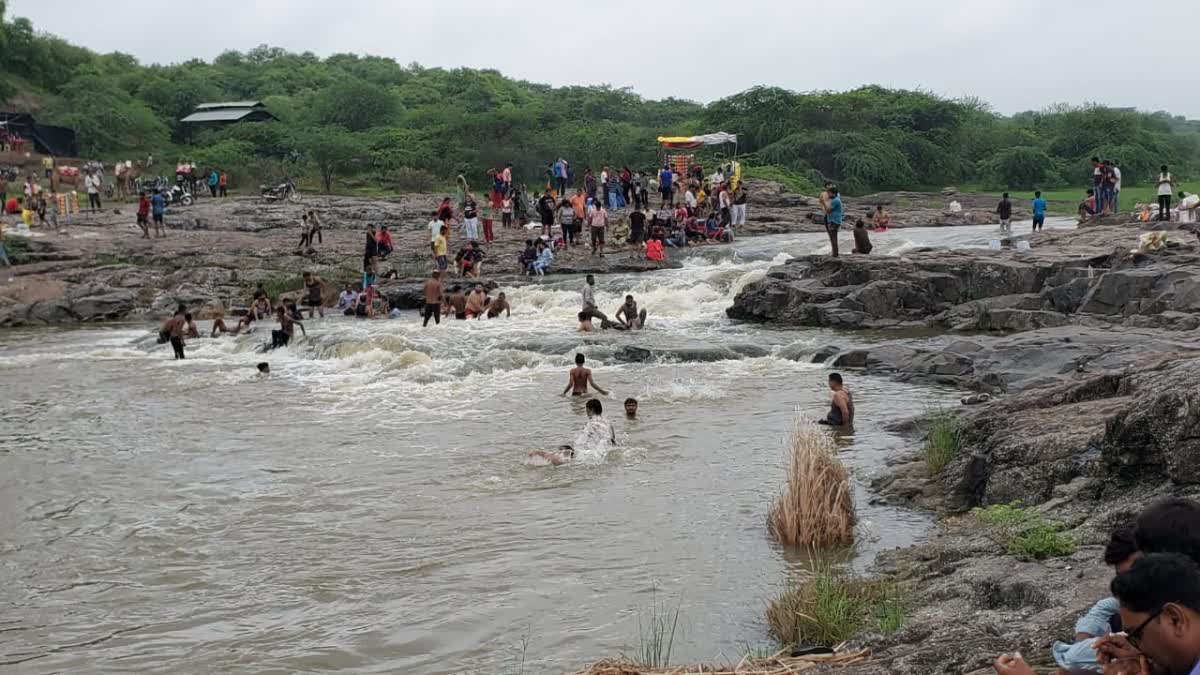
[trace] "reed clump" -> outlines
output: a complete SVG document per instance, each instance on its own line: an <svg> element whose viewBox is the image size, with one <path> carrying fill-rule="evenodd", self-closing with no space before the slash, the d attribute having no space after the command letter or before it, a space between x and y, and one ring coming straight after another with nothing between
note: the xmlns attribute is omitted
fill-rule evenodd
<svg viewBox="0 0 1200 675"><path fill-rule="evenodd" d="M788 446L789 456L787 484L772 506L768 519L770 531L781 544L809 548L842 547L852 544L856 518L849 472L837 456L831 438L814 423L797 421L790 437Z"/></svg>

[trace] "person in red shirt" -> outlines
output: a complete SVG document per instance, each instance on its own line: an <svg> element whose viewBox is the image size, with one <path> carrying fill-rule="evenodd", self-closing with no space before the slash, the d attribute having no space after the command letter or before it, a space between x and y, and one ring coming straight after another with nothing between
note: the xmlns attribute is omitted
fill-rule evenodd
<svg viewBox="0 0 1200 675"><path fill-rule="evenodd" d="M386 225L381 227L376 239L378 247L379 259L384 260L394 250L393 241Z"/></svg>
<svg viewBox="0 0 1200 675"><path fill-rule="evenodd" d="M227 189L228 179L226 171L221 171L219 175L218 185L220 197L227 197Z"/></svg>
<svg viewBox="0 0 1200 675"><path fill-rule="evenodd" d="M666 260L665 252L662 243L659 239L650 239L646 244L646 258L649 260L662 262Z"/></svg>
<svg viewBox="0 0 1200 675"><path fill-rule="evenodd" d="M143 232L143 238L150 238L149 233L149 217L151 205L145 191L139 192L139 199L137 213L137 224Z"/></svg>

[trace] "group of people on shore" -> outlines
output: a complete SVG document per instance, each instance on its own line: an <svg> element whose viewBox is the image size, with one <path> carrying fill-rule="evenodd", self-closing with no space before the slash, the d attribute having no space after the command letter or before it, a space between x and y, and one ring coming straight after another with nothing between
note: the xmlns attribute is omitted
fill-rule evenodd
<svg viewBox="0 0 1200 675"><path fill-rule="evenodd" d="M1190 499L1170 498L1151 504L1129 524L1118 527L1112 533L1103 554L1104 563L1114 569L1108 597L1099 600L1076 624L1071 640L1054 642L1050 655L1064 673L1120 673L1124 675L1194 675L1200 671L1200 503ZM1035 671L1020 654L1004 654L995 659L994 670L1000 675L1033 675Z"/></svg>

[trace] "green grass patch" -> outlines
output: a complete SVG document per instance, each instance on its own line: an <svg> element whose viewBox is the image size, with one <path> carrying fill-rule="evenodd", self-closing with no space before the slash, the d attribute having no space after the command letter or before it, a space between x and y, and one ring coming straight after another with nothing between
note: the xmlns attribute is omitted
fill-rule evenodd
<svg viewBox="0 0 1200 675"><path fill-rule="evenodd" d="M303 287L303 277L299 274L283 274L273 276L264 281L262 285L270 298L277 300L286 294L300 291Z"/></svg>
<svg viewBox="0 0 1200 675"><path fill-rule="evenodd" d="M986 508L975 508L972 512L975 517L990 529L993 535L1005 548L1007 553L1025 561L1037 561L1069 555L1075 551L1076 543L1073 537L1064 531L1061 524L1048 521L1037 511L1021 507L1018 501L1007 504L992 505Z"/></svg>
<svg viewBox="0 0 1200 675"><path fill-rule="evenodd" d="M953 414L943 411L939 411L933 415L922 451L927 466L931 474L935 475L941 472L957 455L960 447L961 439L958 427L957 419Z"/></svg>
<svg viewBox="0 0 1200 675"><path fill-rule="evenodd" d="M859 577L835 567L829 563L819 563L808 576L773 600L766 611L771 636L785 645L799 644L832 646L850 639L863 631L895 632L905 625L908 604L907 589L893 578L869 579Z"/></svg>
<svg viewBox="0 0 1200 675"><path fill-rule="evenodd" d="M1088 186L1050 188L1041 190L1043 198L1047 200L1048 211L1053 215L1076 215L1079 203L1085 199ZM1118 205L1122 212L1129 213L1137 203L1157 204L1157 189L1154 185L1124 186L1120 194ZM1178 182L1173 194L1172 203L1178 202L1177 192L1200 193L1200 180ZM1015 203L1028 207L1033 198L1033 191L1009 191L1010 197ZM999 200L1002 192L985 191L982 193L994 196Z"/></svg>
<svg viewBox="0 0 1200 675"><path fill-rule="evenodd" d="M744 177L777 182L784 185L793 192L809 196L816 196L821 192L821 188L815 185L807 176L778 165L764 165L762 166L750 166L744 167L743 172Z"/></svg>
<svg viewBox="0 0 1200 675"><path fill-rule="evenodd" d="M636 651L632 654L624 654L625 658L642 668L663 668L669 665L675 637L677 633L680 611L679 604L671 607L659 600L656 588L652 588L650 606L640 611L637 618L638 637L639 641Z"/></svg>

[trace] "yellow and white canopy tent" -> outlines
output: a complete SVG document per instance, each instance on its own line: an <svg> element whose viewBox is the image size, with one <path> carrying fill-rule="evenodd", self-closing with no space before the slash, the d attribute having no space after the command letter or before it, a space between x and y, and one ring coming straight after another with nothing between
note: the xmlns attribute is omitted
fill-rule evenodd
<svg viewBox="0 0 1200 675"><path fill-rule="evenodd" d="M656 139L663 148L664 158L664 163L670 165L673 171L682 175L688 175L695 159L695 155L679 153L671 154L668 150L682 150L714 145L733 145L733 157L730 161L728 174L726 178L735 189L740 182L742 171L740 163L736 160L738 135L725 132L714 133L688 137L678 136L661 136Z"/></svg>

